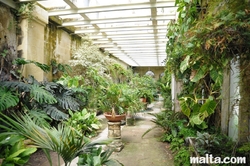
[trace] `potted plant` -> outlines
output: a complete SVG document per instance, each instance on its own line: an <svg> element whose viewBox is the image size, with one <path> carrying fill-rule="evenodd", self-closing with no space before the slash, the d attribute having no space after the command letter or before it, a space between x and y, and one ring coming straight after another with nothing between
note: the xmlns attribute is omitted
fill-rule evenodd
<svg viewBox="0 0 250 166"><path fill-rule="evenodd" d="M107 87L103 87L103 95L99 101L99 103L103 111L105 116L108 120L113 122L116 121L120 121L125 119L126 115L128 112L132 113L140 110L142 105L141 104L137 99L138 99L138 94L136 89L132 89L128 84L112 83L110 83Z"/></svg>
<svg viewBox="0 0 250 166"><path fill-rule="evenodd" d="M134 88L135 86L138 90L138 94L140 101L142 101L144 104L146 108L147 106L147 104L151 103L154 99L154 94L156 90L156 85L155 81L152 77L148 76L142 76L136 75L132 78L132 82Z"/></svg>

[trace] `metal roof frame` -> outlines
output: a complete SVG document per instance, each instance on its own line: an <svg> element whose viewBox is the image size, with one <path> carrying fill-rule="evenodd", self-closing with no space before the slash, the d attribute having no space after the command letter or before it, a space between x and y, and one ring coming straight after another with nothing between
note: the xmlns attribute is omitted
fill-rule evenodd
<svg viewBox="0 0 250 166"><path fill-rule="evenodd" d="M68 28L75 30L72 33L82 36L86 36L92 39L93 43L102 48L103 48L114 56L131 66L163 66L167 55L165 54L166 46L166 41L167 25L170 20L175 20L177 17L177 8L175 5L175 0L122 0L118 2L114 0L94 0L96 1L88 0L63 0L0 0L2 2L13 8L16 8L16 3L25 2L37 2L46 9L50 17L58 17L62 22L62 24L58 26ZM92 4L97 1L99 4ZM78 5L81 3L86 3L83 5ZM105 6L101 4L105 2Z"/></svg>

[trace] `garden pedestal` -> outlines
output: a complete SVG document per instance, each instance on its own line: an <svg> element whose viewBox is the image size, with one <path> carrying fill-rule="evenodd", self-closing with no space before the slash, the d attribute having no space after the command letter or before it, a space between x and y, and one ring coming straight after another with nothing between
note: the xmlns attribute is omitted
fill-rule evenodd
<svg viewBox="0 0 250 166"><path fill-rule="evenodd" d="M111 148L115 150L113 151L120 152L124 146L121 140L121 122L108 122L108 138L114 139L110 145L109 143L109 147L111 147Z"/></svg>

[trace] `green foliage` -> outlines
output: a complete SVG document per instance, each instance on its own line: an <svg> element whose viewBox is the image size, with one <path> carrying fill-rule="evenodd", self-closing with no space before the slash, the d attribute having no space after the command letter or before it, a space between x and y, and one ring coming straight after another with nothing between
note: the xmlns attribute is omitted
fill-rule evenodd
<svg viewBox="0 0 250 166"><path fill-rule="evenodd" d="M131 80L132 87L134 87L138 88L138 94L140 98L146 98L146 102L149 103L151 103L154 99L154 94L156 93L157 89L156 81L150 76L145 75L143 76L135 75Z"/></svg>
<svg viewBox="0 0 250 166"><path fill-rule="evenodd" d="M50 82L42 82L40 83L32 77L28 78L23 80L26 82L14 81L6 81L0 82L1 87L5 87L9 90L7 92L5 89L5 93L1 93L0 95L9 95L4 97L0 102L1 110L6 110L9 106L5 104L4 100L9 99L8 104L13 107L17 107L16 111L24 111L27 107L27 110L43 110L55 120L60 121L68 118L68 113L66 112L70 109L74 111L78 111L79 110L86 105L87 100L86 95L86 91L77 88L69 89L61 84ZM7 96L11 95L12 103ZM24 107L18 107L18 103ZM0 87L0 90L4 92L4 90ZM10 92L12 91L15 92L15 93Z"/></svg>
<svg viewBox="0 0 250 166"><path fill-rule="evenodd" d="M17 58L13 61L13 65L20 65L21 67L21 72L19 74L15 73L15 74L19 79L20 80L22 79L23 73L24 65L30 64L34 64L35 65L45 72L49 72L50 71L50 67L48 65L40 63L36 61L28 60L23 59L25 58Z"/></svg>
<svg viewBox="0 0 250 166"><path fill-rule="evenodd" d="M40 103L44 103L53 104L57 102L57 101L53 96L53 95L49 93L49 92L44 89L44 87L40 87L40 86L36 84L32 84L34 85L31 85L30 93L30 97L34 99L35 100Z"/></svg>
<svg viewBox="0 0 250 166"><path fill-rule="evenodd" d="M161 138L161 141L170 143L170 150L173 152L175 165L188 165L189 161L190 152L189 148L185 146L185 139L188 137L194 137L196 134L196 129L187 125L187 120L183 114L184 113L166 110L159 113L154 114L150 113L150 115L154 116L154 119L151 121L156 124L153 128L148 129L142 136L143 137L149 132L155 128L159 127L163 129L165 131Z"/></svg>
<svg viewBox="0 0 250 166"><path fill-rule="evenodd" d="M250 142L247 142L245 143L238 148L237 151L242 154L245 154L250 155Z"/></svg>
<svg viewBox="0 0 250 166"><path fill-rule="evenodd" d="M211 135L205 132L203 133L197 132L197 137L195 139L195 146L198 153L203 156L203 155L208 154L212 154L212 149L215 145L217 146L219 145L219 141L218 141L216 136L215 135Z"/></svg>
<svg viewBox="0 0 250 166"><path fill-rule="evenodd" d="M156 124L155 125L154 127L147 130L142 136L143 137L149 132L154 129L159 127L163 129L167 135L173 135L175 138L180 129L184 128L186 121L184 118L185 118L181 112L177 112L166 110L165 110L158 113L147 113L155 117L151 121Z"/></svg>
<svg viewBox="0 0 250 166"><path fill-rule="evenodd" d="M34 7L34 3L30 3L32 2L28 3L20 3L19 6L17 14L19 16L23 15L27 15L29 18L30 19L34 18L32 16L33 11L35 6Z"/></svg>
<svg viewBox="0 0 250 166"><path fill-rule="evenodd" d="M99 104L101 109L105 112L111 112L111 111L116 114L123 114L129 111L134 112L132 113L136 112L141 111L143 107L143 103L139 101L138 90L137 91L136 87L132 88L127 84L113 83L109 83L107 87L102 87L102 95L104 95L100 97L98 102Z"/></svg>
<svg viewBox="0 0 250 166"><path fill-rule="evenodd" d="M178 10L179 13L178 20L170 22L167 35L168 39L166 50L168 57L166 67L168 72L172 72L178 80L183 83L182 93L178 96L181 101L183 113L189 118L191 124L203 128L207 127L207 121L212 122L211 115L215 114L219 114L219 105L221 98L221 89L224 69L227 69L230 63L238 59L242 62L249 59L249 42L250 33L249 28L250 18L249 6L245 5L248 2L244 2L232 10L232 8L234 2L202 2L199 0L177 0ZM210 109L208 111L204 111L201 107L199 103L207 103L202 107ZM217 5L216 12L212 11L211 5ZM213 100L209 100L212 96Z"/></svg>
<svg viewBox="0 0 250 166"><path fill-rule="evenodd" d="M95 45L92 42L92 41L86 38L82 38L82 41L80 46L72 49L72 60L69 61L70 65L72 68L72 73L75 77L77 75L81 75L85 76L86 72L87 72L88 68L92 68L97 70L99 75L103 76L107 76L108 68L109 65L116 62L115 61L115 60L109 57L109 53L105 52L101 50Z"/></svg>
<svg viewBox="0 0 250 166"><path fill-rule="evenodd" d="M13 107L16 106L19 101L19 99L13 92L6 88L2 87L0 87L0 111L2 111L8 109L9 107Z"/></svg>
<svg viewBox="0 0 250 166"><path fill-rule="evenodd" d="M97 131L101 128L101 124L99 119L96 117L96 113L92 112L93 113L86 111L88 110L84 109L81 111L73 113L72 111L69 111L70 116L71 116L65 123L70 126L74 128L75 130L79 132L80 135L83 135L87 137L92 137L97 135Z"/></svg>
<svg viewBox="0 0 250 166"><path fill-rule="evenodd" d="M59 72L61 72L65 74L69 74L72 70L72 69L69 65L65 64L57 63L58 62L54 59L52 59L51 62L52 70L52 74L54 75L58 73Z"/></svg>
<svg viewBox="0 0 250 166"><path fill-rule="evenodd" d="M29 159L31 154L33 154L37 149L37 148L28 144L29 142L24 136L13 134L15 135L4 135L0 134L0 160L2 160L2 162L0 164L4 166L4 165L8 166L23 165L28 162Z"/></svg>
<svg viewBox="0 0 250 166"><path fill-rule="evenodd" d="M236 154L241 157L244 156L245 156L247 161L245 162L249 163L250 161L250 142L249 141L245 143L238 146L238 148L236 150Z"/></svg>
<svg viewBox="0 0 250 166"><path fill-rule="evenodd" d="M116 160L112 159L109 159L113 151L110 149L106 149L108 150L103 151L102 146L101 146L97 148L93 148L89 153L87 153L79 155L78 166L100 166L104 165L113 166L121 166L124 164L122 164Z"/></svg>
<svg viewBox="0 0 250 166"><path fill-rule="evenodd" d="M4 59L7 55L8 53L8 50L4 49L0 54Z"/></svg>
<svg viewBox="0 0 250 166"><path fill-rule="evenodd" d="M190 163L190 151L188 147L183 146L181 147L180 147L174 157L174 160L175 166L188 166L192 165Z"/></svg>
<svg viewBox="0 0 250 166"><path fill-rule="evenodd" d="M34 110L27 110L26 107L24 111L34 122L35 123L40 126L44 126L49 127L51 122L52 122L52 120L47 113L43 110L36 109Z"/></svg>
<svg viewBox="0 0 250 166"><path fill-rule="evenodd" d="M183 97L179 98L180 105L183 113L189 118L190 123L192 126L196 125L201 128L203 129L207 127L206 122L205 124L205 119L214 113L215 109L217 104L213 97L211 96L206 100L204 104L199 104L200 101L196 99L193 99L191 95L190 97Z"/></svg>
<svg viewBox="0 0 250 166"><path fill-rule="evenodd" d="M47 152L51 151L55 151L61 156L65 163L65 166L68 166L72 160L81 154L90 152L95 146L99 145L103 145L111 142L111 140L107 140L95 141L91 142L90 140L83 136L78 134L72 127L62 124L57 127L58 128L52 127L47 127L38 125L27 115L16 116L14 113L12 117L9 117L1 113L0 120L6 125L0 125L0 129L1 128L6 131L0 133L3 135L18 134L26 137L32 140L33 144L40 148L44 149L51 164L51 159ZM59 164L60 166L60 161Z"/></svg>
<svg viewBox="0 0 250 166"><path fill-rule="evenodd" d="M112 63L108 65L108 73L114 83L127 83L127 81L131 78L133 74L132 70L127 69L123 67L123 66L118 63Z"/></svg>

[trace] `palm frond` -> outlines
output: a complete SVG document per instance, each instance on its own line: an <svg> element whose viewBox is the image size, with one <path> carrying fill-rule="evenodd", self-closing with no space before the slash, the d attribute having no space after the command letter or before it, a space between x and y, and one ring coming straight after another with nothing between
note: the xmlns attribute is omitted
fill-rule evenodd
<svg viewBox="0 0 250 166"><path fill-rule="evenodd" d="M1 115L0 120L4 121L6 125L5 130L7 126L10 132L14 132L22 135L32 140L39 148L51 150L57 152L63 159L66 165L72 161L76 157L80 154L83 153L97 145L103 145L108 141L98 141L91 143L91 141L85 137L79 137L72 127L62 124L57 127L59 128L51 127L40 127L27 115L18 116L14 114L13 119L1 113L0 114ZM0 125L0 129L4 127Z"/></svg>
<svg viewBox="0 0 250 166"><path fill-rule="evenodd" d="M35 110L28 110L24 111L27 112L27 113L36 124L40 126L44 126L48 127L50 126L49 122L53 121L52 120L46 113L46 112L42 110L37 109Z"/></svg>

